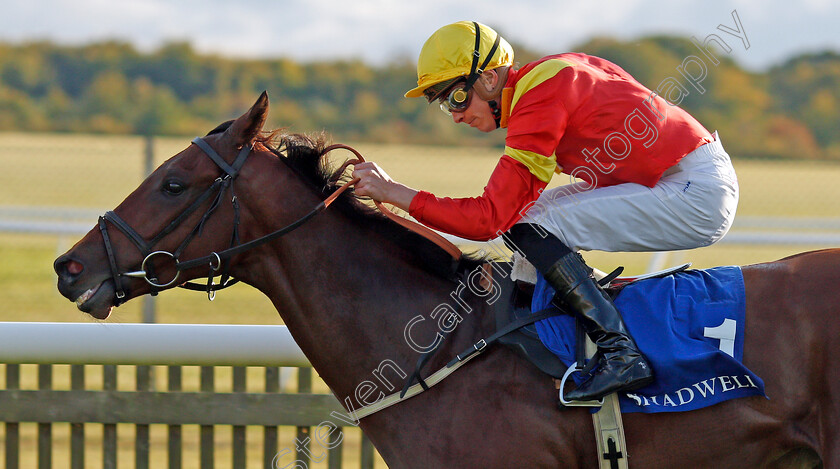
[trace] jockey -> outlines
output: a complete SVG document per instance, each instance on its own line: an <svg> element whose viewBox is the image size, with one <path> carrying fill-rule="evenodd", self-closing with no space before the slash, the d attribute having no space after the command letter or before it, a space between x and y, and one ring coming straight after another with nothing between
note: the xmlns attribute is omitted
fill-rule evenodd
<svg viewBox="0 0 840 469"><path fill-rule="evenodd" d="M633 252L678 250L708 246L722 238L730 228L737 208L738 186L733 166L719 139L685 111L645 87L618 66L603 59L578 53L553 54L516 69L511 46L491 28L474 22L459 22L439 28L424 44L417 63L418 86L406 92L405 97L424 97L431 103L435 102L458 123L465 123L483 132L506 128L505 149L481 196L469 198L440 198L428 192L415 190L393 180L374 161L356 165L353 176L360 178L355 194L396 205L426 226L467 239L488 240L502 235L510 247L522 253L557 291L557 296L579 319L599 351L600 361L590 377L565 397L571 400L594 400L616 391L630 391L653 381L653 372L629 333L619 312L597 283L577 251L592 250ZM553 174L562 171L579 181L545 190Z"/></svg>

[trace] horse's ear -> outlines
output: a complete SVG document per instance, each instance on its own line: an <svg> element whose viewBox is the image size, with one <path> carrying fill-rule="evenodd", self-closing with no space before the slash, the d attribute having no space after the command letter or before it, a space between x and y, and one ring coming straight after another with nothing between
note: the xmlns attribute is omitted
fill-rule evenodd
<svg viewBox="0 0 840 469"><path fill-rule="evenodd" d="M237 149L246 144L252 142L262 129L266 121L268 113L269 103L267 92L264 91L250 109L240 117L234 121L225 133L225 138L229 139Z"/></svg>

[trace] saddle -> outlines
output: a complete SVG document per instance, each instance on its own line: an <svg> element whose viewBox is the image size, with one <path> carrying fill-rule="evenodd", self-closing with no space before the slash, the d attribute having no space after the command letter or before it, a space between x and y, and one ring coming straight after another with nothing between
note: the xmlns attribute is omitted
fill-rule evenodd
<svg viewBox="0 0 840 469"><path fill-rule="evenodd" d="M492 304L489 311L495 321L496 331L502 330L510 324L532 315L531 305L536 279L536 270L522 259L515 257L513 262L489 262L484 268L485 273L489 275L491 280L499 289L500 293L497 301ZM548 375L556 379L564 378L567 374L567 366L553 353L545 347L538 335L533 322L497 338L499 342L510 348ZM611 297L615 297L625 286L640 280L662 277L687 269L691 264L684 264L665 270L635 277L618 277L623 269L617 269L599 281ZM587 335L578 321L576 326L577 342L577 361L581 368L587 356L585 346ZM571 314L562 310L560 306L553 305L557 314Z"/></svg>
<svg viewBox="0 0 840 469"><path fill-rule="evenodd" d="M509 324L519 319L532 315L531 304L535 284L517 277L513 262L491 262L484 272L492 272L492 281L499 288L500 294L499 299L492 305L489 312L495 320L496 330L501 330ZM556 355L546 348L539 338L534 324L529 324L511 332L499 338L499 342L512 349L518 354L533 364L543 372L554 378L560 379L565 374L567 367ZM557 314L565 314L563 311ZM504 272L505 276L499 275Z"/></svg>

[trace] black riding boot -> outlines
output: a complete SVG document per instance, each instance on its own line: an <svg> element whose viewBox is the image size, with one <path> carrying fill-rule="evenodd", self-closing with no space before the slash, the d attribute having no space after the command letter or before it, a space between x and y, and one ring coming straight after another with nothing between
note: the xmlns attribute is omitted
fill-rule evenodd
<svg viewBox="0 0 840 469"><path fill-rule="evenodd" d="M578 253L569 253L554 263L543 275L558 293L557 297L577 315L591 340L595 343L602 357L590 378L565 396L569 400L595 400L617 391L628 391L642 387L653 381L653 374L649 365L630 336L619 312L591 275L591 271L585 264Z"/></svg>

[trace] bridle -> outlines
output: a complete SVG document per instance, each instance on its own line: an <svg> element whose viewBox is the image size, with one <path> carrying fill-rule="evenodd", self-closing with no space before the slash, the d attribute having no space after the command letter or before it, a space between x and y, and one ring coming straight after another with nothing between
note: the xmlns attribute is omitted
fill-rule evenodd
<svg viewBox="0 0 840 469"><path fill-rule="evenodd" d="M120 277L143 278L151 287L153 295L165 288L174 285L183 271L205 265L210 266L206 285L188 282L177 285L183 288L206 291L211 301L217 291L239 282L229 277L229 261L232 257L278 238L295 230L323 211L345 191L360 180L354 179L343 185L318 204L308 213L280 229L240 245L239 234L240 208L232 185L254 147L250 144L243 146L233 163L229 165L202 137L191 140L225 173L219 177L182 212L148 242L112 210L99 217L98 225L102 235L108 257L116 295L115 305L119 305L127 295L120 283ZM483 339L464 352L458 355L443 369L439 370L424 380L419 375L420 370L437 351L438 347L423 355L418 362L415 372L407 382L401 393L395 393L376 403L362 407L354 413L359 419L418 394L440 381L486 349L486 345L490 344L510 331L548 316L537 314L523 318L487 339ZM194 238L201 233L205 223L220 205L229 188L234 211L233 231L230 248L188 261L180 261L179 257ZM119 272L108 232L108 222L121 231L140 251L144 257L139 271ZM419 224L393 214L379 202L375 201L377 208L394 221L414 231L432 241L451 255L454 266L461 260L461 250L435 232ZM212 202L197 224L174 251L154 250L155 245L172 232L211 197ZM170 257L177 273L167 282L162 282L155 275L151 259L156 256ZM321 155L340 148L351 151L357 158L344 163L335 174L333 182L342 175L349 165L365 162L363 156L351 146L335 144L322 149ZM213 284L213 277L221 270L221 279L218 284ZM413 380L418 380L418 384L412 385Z"/></svg>
<svg viewBox="0 0 840 469"><path fill-rule="evenodd" d="M186 282L177 286L191 290L206 291L209 299L213 299L215 292L236 284L238 280L230 278L228 271L229 258L280 237L294 230L322 211L354 182L342 186L308 213L282 228L260 238L241 244L239 237L240 207L232 185L253 148L250 144L243 146L233 163L229 165L201 136L191 140L223 171L223 175L219 177L182 212L148 242L141 235L113 211L109 211L99 218L98 225L102 234L115 288L116 304L120 304L126 295L120 281L120 277L142 278L152 287L151 295L176 283L182 271L205 265L209 267L207 284ZM201 233L205 223L221 204L229 188L231 193L231 200L234 210L233 231L229 248L225 250L187 261L181 261L180 256L192 240ZM144 257L139 271L120 272L108 232L108 221L124 234L138 249ZM197 224L173 252L153 249L159 242L177 228L211 197L212 202ZM151 259L162 256L171 259L176 269L174 277L168 281L160 281L155 274ZM345 165L365 161L355 149L341 144L325 148L325 153L336 148L345 148L353 152L360 159L348 161ZM221 270L220 283L214 283L213 278Z"/></svg>
<svg viewBox="0 0 840 469"><path fill-rule="evenodd" d="M214 298L216 291L229 287L239 281L229 276L229 260L234 256L274 240L293 231L324 210L359 179L354 179L340 187L306 214L289 224L273 232L245 243L239 243L240 206L232 186L253 148L251 144L243 146L233 163L229 165L201 136L191 140L223 171L223 175L219 177L182 212L148 242L112 210L99 217L98 226L102 234L114 284L116 298L115 305L119 305L127 295L120 282L120 277L143 278L151 287L151 294L155 295L161 290L176 284L181 272L204 265L209 269L206 284L187 282L177 285L182 288L199 291L206 291L210 300ZM229 248L187 261L181 261L180 256L195 236L200 235L205 223L221 204L229 188L231 193L231 201L234 211L233 230ZM120 273L108 231L108 222L124 234L138 249L144 257L139 270ZM192 214L212 197L212 202L197 224L174 251L155 250L156 244L176 229ZM420 225L393 214L380 203L375 201L377 207L388 217L406 227L415 231L436 243L450 254L456 263L462 254L459 249L436 233ZM176 270L173 278L165 282L158 279L150 260L157 256L170 258ZM362 155L352 147L342 144L334 144L323 149L322 154L338 149L346 149L355 155L356 159L348 160L335 174L340 177L349 165L365 162ZM219 283L214 283L213 278L220 273L221 277Z"/></svg>

